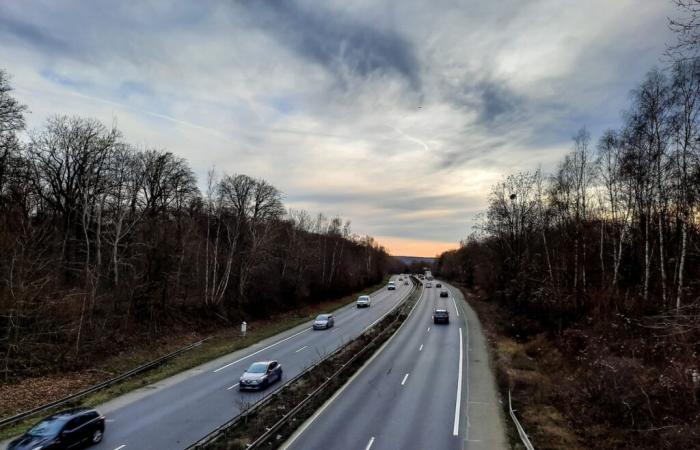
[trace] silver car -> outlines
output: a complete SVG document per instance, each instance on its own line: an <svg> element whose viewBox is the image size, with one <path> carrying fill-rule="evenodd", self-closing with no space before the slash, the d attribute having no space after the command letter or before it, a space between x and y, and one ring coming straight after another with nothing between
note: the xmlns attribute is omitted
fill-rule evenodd
<svg viewBox="0 0 700 450"><path fill-rule="evenodd" d="M239 390L261 390L266 388L271 384L282 379L282 366L276 361L265 361L263 362L254 362L243 374L239 380Z"/></svg>
<svg viewBox="0 0 700 450"><path fill-rule="evenodd" d="M326 329L330 328L334 326L334 318L332 314L319 314L316 318L313 324L313 329L315 330L322 329Z"/></svg>

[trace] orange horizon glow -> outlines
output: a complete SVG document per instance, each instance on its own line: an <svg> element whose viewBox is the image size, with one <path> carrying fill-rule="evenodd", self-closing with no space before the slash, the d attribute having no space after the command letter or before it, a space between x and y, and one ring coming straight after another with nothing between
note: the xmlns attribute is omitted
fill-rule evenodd
<svg viewBox="0 0 700 450"><path fill-rule="evenodd" d="M396 256L436 257L445 251L459 248L459 243L455 242L433 241L384 236L377 236L376 241L386 249L391 255Z"/></svg>

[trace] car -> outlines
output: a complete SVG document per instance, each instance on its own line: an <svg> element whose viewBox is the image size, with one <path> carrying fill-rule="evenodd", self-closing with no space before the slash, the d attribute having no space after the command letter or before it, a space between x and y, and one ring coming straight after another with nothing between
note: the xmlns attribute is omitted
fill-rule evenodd
<svg viewBox="0 0 700 450"><path fill-rule="evenodd" d="M433 285L429 282L427 282L425 287L427 288L431 288L432 286Z"/></svg>
<svg viewBox="0 0 700 450"><path fill-rule="evenodd" d="M371 305L371 299L369 295L362 295L360 296L359 296L356 303L357 307L357 308L370 307Z"/></svg>
<svg viewBox="0 0 700 450"><path fill-rule="evenodd" d="M40 421L21 436L13 440L8 446L7 450L54 450L76 448L81 446L98 444L102 441L105 428L105 417L93 408L81 407L67 410L54 414Z"/></svg>
<svg viewBox="0 0 700 450"><path fill-rule="evenodd" d="M449 294L447 290L443 289L440 293L440 297L449 297Z"/></svg>
<svg viewBox="0 0 700 450"><path fill-rule="evenodd" d="M441 323L445 324L449 324L449 313L447 310L443 309L435 309L433 315L433 320L434 324L438 324Z"/></svg>
<svg viewBox="0 0 700 450"><path fill-rule="evenodd" d="M334 326L334 318L332 314L319 314L316 318L313 324L313 330L322 329L326 329L330 328Z"/></svg>
<svg viewBox="0 0 700 450"><path fill-rule="evenodd" d="M387 289L390 290L395 290L396 288L395 283L392 281L391 280L388 284Z"/></svg>
<svg viewBox="0 0 700 450"><path fill-rule="evenodd" d="M439 288L443 287L442 286L441 283L436 283L436 287Z"/></svg>
<svg viewBox="0 0 700 450"><path fill-rule="evenodd" d="M410 282L406 281L405 280L404 285L409 285L409 283Z"/></svg>
<svg viewBox="0 0 700 450"><path fill-rule="evenodd" d="M283 371L281 365L276 361L262 361L258 362L254 362L241 376L239 380L239 390L263 390L273 383L277 381L281 380Z"/></svg>

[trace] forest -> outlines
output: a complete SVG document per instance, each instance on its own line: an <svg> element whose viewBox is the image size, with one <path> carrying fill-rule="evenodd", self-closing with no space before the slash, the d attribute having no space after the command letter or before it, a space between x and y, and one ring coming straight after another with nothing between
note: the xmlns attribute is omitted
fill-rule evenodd
<svg viewBox="0 0 700 450"><path fill-rule="evenodd" d="M602 423L622 431L622 448L659 448L694 447L699 444L700 396L700 190L700 61L698 57L698 2L678 2L687 19L670 22L679 42L669 47L663 68L652 69L633 91L619 128L606 130L595 139L584 127L574 134L570 150L549 174L540 169L510 174L491 188L487 208L476 228L459 249L442 254L437 264L437 274L464 283L509 312L510 331L517 340L543 334L564 357L554 377L573 388L553 393L577 432L591 439ZM598 438L595 448L607 448ZM571 384L561 381L571 375Z"/></svg>
<svg viewBox="0 0 700 450"><path fill-rule="evenodd" d="M55 115L37 129L25 130L28 109L13 96L10 75L0 69L0 331L1 376L7 381L73 366L95 354L114 353L135 334L150 336L165 335L173 324L208 327L236 324L243 319L264 317L308 303L341 296L380 282L396 261L370 237L353 235L348 220L284 208L282 192L263 178L210 170L205 180L199 180L186 160L159 148L140 148L129 143L115 125L108 126L95 119Z"/></svg>

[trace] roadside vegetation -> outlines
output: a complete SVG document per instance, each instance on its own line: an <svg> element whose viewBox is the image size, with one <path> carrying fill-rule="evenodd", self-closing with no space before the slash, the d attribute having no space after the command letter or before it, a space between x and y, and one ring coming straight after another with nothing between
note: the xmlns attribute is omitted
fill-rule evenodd
<svg viewBox="0 0 700 450"><path fill-rule="evenodd" d="M519 413L537 449L550 448L700 448L700 228L700 61L698 57L700 1L678 1L681 15L672 25L679 34L679 43L668 48L668 68L651 70L632 94L621 128L606 130L595 142L584 127L574 136L572 148L552 173L520 171L493 186L481 227L456 250L442 254L435 269L439 275L462 283L479 296L480 313L489 315L503 325L489 324L502 388L512 388Z"/></svg>

